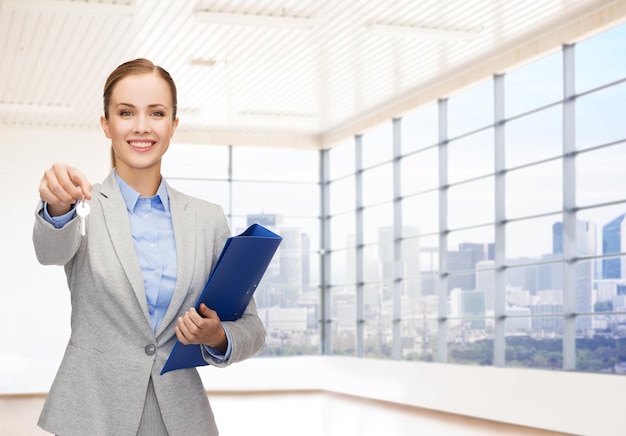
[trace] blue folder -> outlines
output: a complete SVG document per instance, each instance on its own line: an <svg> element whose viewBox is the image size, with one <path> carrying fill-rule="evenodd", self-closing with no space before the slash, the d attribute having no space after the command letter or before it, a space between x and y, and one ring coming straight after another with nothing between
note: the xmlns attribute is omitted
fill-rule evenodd
<svg viewBox="0 0 626 436"><path fill-rule="evenodd" d="M216 311L221 321L234 321L242 316L277 249L282 240L280 236L258 224L253 224L241 234L228 238L209 277L204 289L195 306L197 311L201 303ZM177 340L160 374L173 370L208 365L202 356L201 345L184 345Z"/></svg>

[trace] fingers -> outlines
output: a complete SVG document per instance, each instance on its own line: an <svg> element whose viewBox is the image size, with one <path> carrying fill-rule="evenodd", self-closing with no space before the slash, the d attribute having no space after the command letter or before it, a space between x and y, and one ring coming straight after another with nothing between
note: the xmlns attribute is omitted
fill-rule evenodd
<svg viewBox="0 0 626 436"><path fill-rule="evenodd" d="M90 200L92 187L85 175L77 169L62 163L54 163L52 167L45 171L40 183L39 190L40 196L42 200L48 203L51 208L57 211L64 209L69 210L72 204L83 198Z"/></svg>
<svg viewBox="0 0 626 436"><path fill-rule="evenodd" d="M202 304L199 309L203 313L204 317L193 308L189 309L185 314L178 319L178 324L175 329L176 334L179 341L184 344L196 344L203 343L208 344L212 343L214 338L219 335L221 329L221 323L216 312Z"/></svg>
<svg viewBox="0 0 626 436"><path fill-rule="evenodd" d="M184 344L199 343L199 336L201 331L200 324L203 318L192 308L186 312L183 316L178 319L178 324L176 328L176 333L179 340Z"/></svg>
<svg viewBox="0 0 626 436"><path fill-rule="evenodd" d="M204 318L215 319L219 321L220 320L218 314L217 316L217 312L209 308L203 303L202 302L199 308L200 312Z"/></svg>

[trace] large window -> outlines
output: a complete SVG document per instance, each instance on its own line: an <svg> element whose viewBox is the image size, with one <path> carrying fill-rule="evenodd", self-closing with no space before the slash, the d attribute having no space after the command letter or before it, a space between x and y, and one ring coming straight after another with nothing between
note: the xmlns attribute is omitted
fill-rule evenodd
<svg viewBox="0 0 626 436"><path fill-rule="evenodd" d="M269 334L264 355L324 354L448 363L626 373L626 126L626 57L616 55L626 44L626 25L566 47L527 64L488 79L322 151L212 146L174 145L164 171L174 186L223 206L235 234L255 221L273 228L285 238L259 289L256 302Z"/></svg>
<svg viewBox="0 0 626 436"><path fill-rule="evenodd" d="M232 233L237 234L253 223L259 223L281 235L283 239L255 294L259 314L267 330L266 346L262 355L318 354L320 341L319 322L320 223L319 152L276 148L259 148L173 144L164 162L163 171L172 186L189 194L220 204L229 218Z"/></svg>
<svg viewBox="0 0 626 436"><path fill-rule="evenodd" d="M626 42L626 26L622 26L480 83L359 136L352 143L326 151L331 168L350 155L351 172L329 173L328 188L331 207L328 219L331 236L341 228L352 229L349 233L341 232L342 242L331 246L331 269L346 267L347 274L329 274L327 285L332 291L329 335L332 354L469 364L626 373L626 190L626 122L626 58L614 55ZM349 211L343 199L354 205Z"/></svg>

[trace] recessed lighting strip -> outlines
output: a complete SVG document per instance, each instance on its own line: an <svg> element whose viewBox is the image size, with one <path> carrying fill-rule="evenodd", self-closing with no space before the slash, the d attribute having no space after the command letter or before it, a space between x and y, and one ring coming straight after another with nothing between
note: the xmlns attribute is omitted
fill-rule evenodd
<svg viewBox="0 0 626 436"><path fill-rule="evenodd" d="M378 23L372 23L367 25L367 29L373 33L381 34L400 37L408 37L418 39L441 41L466 41L478 38L482 31L482 27L474 31L453 30L440 28L431 28L414 26L394 25Z"/></svg>
<svg viewBox="0 0 626 436"><path fill-rule="evenodd" d="M57 12L80 13L101 15L122 16L128 16L133 15L136 9L136 0L129 0L125 3L107 3L96 1L49 0L1 0L2 9L14 9L18 8L43 10Z"/></svg>
<svg viewBox="0 0 626 436"><path fill-rule="evenodd" d="M250 14L245 14L227 13L199 10L195 12L196 20L206 23L247 26L280 28L297 29L310 29L314 27L318 24L318 20L311 18L305 18L281 16Z"/></svg>
<svg viewBox="0 0 626 436"><path fill-rule="evenodd" d="M59 105L35 104L7 103L0 103L0 112L39 114L68 114L74 111L73 107L69 106Z"/></svg>

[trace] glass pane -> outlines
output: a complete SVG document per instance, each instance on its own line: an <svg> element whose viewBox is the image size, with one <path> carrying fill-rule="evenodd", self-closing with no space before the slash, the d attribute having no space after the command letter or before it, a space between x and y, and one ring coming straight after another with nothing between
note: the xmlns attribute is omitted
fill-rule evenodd
<svg viewBox="0 0 626 436"><path fill-rule="evenodd" d="M352 356L356 356L356 323L353 318L353 321L341 320L337 320L330 323L331 335L331 355Z"/></svg>
<svg viewBox="0 0 626 436"><path fill-rule="evenodd" d="M563 207L563 191L562 162L561 159L506 172L505 196L506 212L506 218L510 219L561 211Z"/></svg>
<svg viewBox="0 0 626 436"><path fill-rule="evenodd" d="M576 263L574 267L575 281L575 312L588 314L593 312L594 307L593 302L592 288L593 288L594 261L582 261ZM577 334L588 335L592 334L593 328L591 317L578 317L576 324Z"/></svg>
<svg viewBox="0 0 626 436"><path fill-rule="evenodd" d="M505 334L521 336L524 335L529 335L531 331L532 321L530 317L531 313L531 309L528 307L507 307L507 318L505 321Z"/></svg>
<svg viewBox="0 0 626 436"><path fill-rule="evenodd" d="M386 201L391 201L393 198L393 168L391 163L390 163L367 170L363 171L362 176L362 185L363 189L362 194L362 205L369 205Z"/></svg>
<svg viewBox="0 0 626 436"><path fill-rule="evenodd" d="M598 265L598 269L601 269L602 273L602 277L606 280L622 280L626 278L626 257L607 257L602 260L601 264ZM622 250L624 250L624 247L618 247Z"/></svg>
<svg viewBox="0 0 626 436"><path fill-rule="evenodd" d="M319 182L319 151L315 150L261 147L232 147L233 159L232 171L234 180L279 181Z"/></svg>
<svg viewBox="0 0 626 436"><path fill-rule="evenodd" d="M321 257L319 250L313 250L308 253L303 253L303 288L304 296L307 301L315 301L317 305L319 302L319 297L321 281L320 273Z"/></svg>
<svg viewBox="0 0 626 436"><path fill-rule="evenodd" d="M401 242L401 259L402 269L401 274L403 278L412 277L420 277L421 273L421 251L420 244L423 242L420 238L415 237L407 239L403 239ZM421 295L421 286L419 281L410 285L411 294L417 295ZM407 293L409 288L406 288Z"/></svg>
<svg viewBox="0 0 626 436"><path fill-rule="evenodd" d="M169 148L162 161L162 174L166 177L199 178L212 179L228 179L229 157L229 150L227 146L209 145L202 145L171 143Z"/></svg>
<svg viewBox="0 0 626 436"><path fill-rule="evenodd" d="M436 188L439 186L439 171L438 156L439 150L436 148L429 148L429 149L403 157L400 162L401 172L401 192L403 196Z"/></svg>
<svg viewBox="0 0 626 436"><path fill-rule="evenodd" d="M576 146L579 150L616 141L622 141L626 139L626 122L624 122L624 113L626 98L626 82L576 99Z"/></svg>
<svg viewBox="0 0 626 436"><path fill-rule="evenodd" d="M604 312L626 312L626 282L620 277L609 279L598 280L594 282L596 292L596 296L593 307L593 312L603 313ZM615 260L621 269L621 265L626 265L626 257L605 258L603 261ZM599 261L596 266L603 265Z"/></svg>
<svg viewBox="0 0 626 436"><path fill-rule="evenodd" d="M335 286L330 289L331 307L331 318L337 322L336 327L347 327L356 325L356 286Z"/></svg>
<svg viewBox="0 0 626 436"><path fill-rule="evenodd" d="M391 281L393 276L393 243L382 243L384 244L368 245L364 247L363 252L364 262L363 281L367 283L386 281Z"/></svg>
<svg viewBox="0 0 626 436"><path fill-rule="evenodd" d="M410 152L422 149L435 144L438 142L438 105L434 103L408 114L403 117L401 126L402 154L406 154Z"/></svg>
<svg viewBox="0 0 626 436"><path fill-rule="evenodd" d="M579 154L576 158L576 198L577 206L582 206L626 200L626 170L626 142L619 144Z"/></svg>
<svg viewBox="0 0 626 436"><path fill-rule="evenodd" d="M195 180L183 179L167 179L167 177L164 173L164 176L172 187L188 195L211 202L216 203L221 206L226 214L229 215L230 200L229 198L230 186L229 182L221 181Z"/></svg>
<svg viewBox="0 0 626 436"><path fill-rule="evenodd" d="M493 317L495 306L495 281L494 260L482 260L477 262L476 266L477 270L475 273L475 288L476 292L482 293L484 297L484 308L486 316ZM482 269L484 268L492 268L490 269Z"/></svg>
<svg viewBox="0 0 626 436"><path fill-rule="evenodd" d="M579 93L609 83L619 80L626 77L626 56L615 55L622 52L626 42L626 25L622 25L611 30L604 32L585 41L578 43L575 48L576 91Z"/></svg>
<svg viewBox="0 0 626 436"><path fill-rule="evenodd" d="M364 357L369 358L390 358L392 354L393 341L392 326L390 319L382 319L374 318L366 321L364 325Z"/></svg>
<svg viewBox="0 0 626 436"><path fill-rule="evenodd" d="M515 267L515 262L510 262L512 266L506 269L505 279L506 281L506 301L507 305L518 307L533 307L546 304L551 305L559 305L560 309L556 312L547 312L541 309L538 313L548 313L552 314L557 313L562 314L563 292L563 264L559 261L554 262L548 262L538 265L531 265L520 267Z"/></svg>
<svg viewBox="0 0 626 436"><path fill-rule="evenodd" d="M417 261L410 261L405 264L405 277L419 277L419 283L415 284L415 289L419 289L421 295L436 297L438 295L439 275L439 264L438 241L438 236L428 237L420 238L418 243L420 247L419 263L417 268ZM438 313L435 300L435 311L432 316L436 316Z"/></svg>
<svg viewBox="0 0 626 436"><path fill-rule="evenodd" d="M484 301L489 296L490 309L493 309L494 293L494 283L493 272L489 270L476 271L477 268L493 268L493 261L488 258L493 256L493 248L492 244L463 243L458 251L448 251L447 262L448 271L451 273L447 278L447 290L452 293L454 290L473 291L482 292Z"/></svg>
<svg viewBox="0 0 626 436"><path fill-rule="evenodd" d="M487 325L487 320L474 318L454 320L448 320L448 362L453 363L474 365L489 366L493 364L493 328ZM468 295L465 304L471 307L476 303L472 296Z"/></svg>
<svg viewBox="0 0 626 436"><path fill-rule="evenodd" d="M487 178L451 187L448 190L448 228L453 229L494 222L495 216L495 198L494 177Z"/></svg>
<svg viewBox="0 0 626 436"><path fill-rule="evenodd" d="M577 214L580 221L589 223L591 228L595 227L596 240L595 241L595 254L609 255L615 253L626 252L624 237L626 233L626 204L620 204L620 205L582 210ZM626 278L626 261L615 257L598 260L596 267L596 277L611 280ZM591 235L588 235L587 244L591 245ZM585 241L581 238L580 246ZM594 248L589 248L588 252L594 250Z"/></svg>
<svg viewBox="0 0 626 436"><path fill-rule="evenodd" d="M612 335L612 326L619 325L612 318L605 315L594 315L596 316L578 317L577 322L586 325L590 325L594 327L594 333L592 336L576 338L576 370L586 372L617 373L622 374L626 374L626 341L620 333ZM622 324L625 320L625 316L618 316Z"/></svg>
<svg viewBox="0 0 626 436"><path fill-rule="evenodd" d="M556 102L563 98L563 71L562 60L563 56L561 50L536 61L513 70L505 75L505 113L507 118Z"/></svg>
<svg viewBox="0 0 626 436"><path fill-rule="evenodd" d="M393 225L393 203L386 203L381 205L365 208L363 210L363 243L368 244L381 242L383 240L393 240L393 235L390 231Z"/></svg>
<svg viewBox="0 0 626 436"><path fill-rule="evenodd" d="M319 216L319 186L315 184L277 183L267 182L263 183L253 182L232 182L233 194L233 213L238 215L254 213L260 213L315 217Z"/></svg>
<svg viewBox="0 0 626 436"><path fill-rule="evenodd" d="M327 255L330 257L330 283L335 286L337 285L352 284L356 283L356 252L354 248L350 248L352 249L333 251Z"/></svg>
<svg viewBox="0 0 626 436"><path fill-rule="evenodd" d="M449 98L448 103L448 125L449 127L448 138L453 138L462 134L485 127L494 123L494 89L492 79L482 83L483 84L476 85Z"/></svg>
<svg viewBox="0 0 626 436"><path fill-rule="evenodd" d="M402 341L402 359L410 361L420 361L431 362L436 361L436 357L438 352L438 320L417 319L415 320L404 321L401 323Z"/></svg>
<svg viewBox="0 0 626 436"><path fill-rule="evenodd" d="M449 183L454 183L489 174L493 174L495 170L495 164L494 133L493 129L487 129L448 143L448 179Z"/></svg>
<svg viewBox="0 0 626 436"><path fill-rule="evenodd" d="M393 157L393 124L391 120L378 127L363 134L362 139L362 163L364 169L383 162L391 161Z"/></svg>
<svg viewBox="0 0 626 436"><path fill-rule="evenodd" d="M266 340L264 349L258 356L278 356L319 355L319 334L317 316L317 312L314 308L310 307L270 307L258 308L259 317L263 320L266 331Z"/></svg>
<svg viewBox="0 0 626 436"><path fill-rule="evenodd" d="M356 208L355 199L355 180L354 175L334 181L329 184L329 207L331 216L339 213L353 210Z"/></svg>
<svg viewBox="0 0 626 436"><path fill-rule="evenodd" d="M563 111L562 104L508 122L505 126L505 150L506 168L510 168L523 165L562 155L563 145L562 135L563 131L562 115Z"/></svg>
<svg viewBox="0 0 626 436"><path fill-rule="evenodd" d="M474 291L476 287L476 276L475 272L461 274L452 272L447 279L447 289L449 294L453 291ZM466 256L462 255L460 256L454 255L450 267L455 269L460 268L466 269L467 264L465 263L461 264L461 262L466 262L467 260Z"/></svg>
<svg viewBox="0 0 626 436"><path fill-rule="evenodd" d="M562 258L562 251L555 253L554 238L558 237L561 214L557 215L524 220L507 223L505 227L505 237L506 255L507 261L515 262L525 259L542 259L545 255L555 254L558 258ZM557 224L556 228L553 226Z"/></svg>
<svg viewBox="0 0 626 436"><path fill-rule="evenodd" d="M355 227L356 221L354 213L349 213L331 217L329 221L330 231L330 249L335 250L339 248L354 247L356 242L355 237Z"/></svg>
<svg viewBox="0 0 626 436"><path fill-rule="evenodd" d="M403 314L404 312L404 307L413 308L415 315L413 318L419 321L424 321L424 318L428 318L437 319L439 312L439 302L438 297L435 292L423 286L425 280L422 280L422 287L423 295L414 298L412 297L403 300ZM408 316L402 318L409 318Z"/></svg>
<svg viewBox="0 0 626 436"><path fill-rule="evenodd" d="M355 140L352 138L333 147L329 150L329 174L330 180L335 180L343 176L355 173Z"/></svg>
<svg viewBox="0 0 626 436"><path fill-rule="evenodd" d="M439 191L433 191L425 194L404 198L401 202L403 228L402 231L402 237L409 236L434 233L438 232L439 225L438 221L439 215Z"/></svg>
<svg viewBox="0 0 626 436"><path fill-rule="evenodd" d="M384 317L389 318L391 314L387 309L387 313L383 313L383 305L384 301L389 299L392 294L391 289L391 283L386 282L382 283L366 283L363 287L364 318L367 320L378 320Z"/></svg>
<svg viewBox="0 0 626 436"><path fill-rule="evenodd" d="M494 229L492 225L478 228L460 231L450 232L448 236L447 269L448 272L471 270L476 268L479 262L494 259Z"/></svg>
<svg viewBox="0 0 626 436"><path fill-rule="evenodd" d="M532 336L522 335L513 332L517 329L506 327L506 367L513 367L534 368L538 369L559 370L563 367L562 321L562 317L541 317L535 318L506 319L506 324L518 325L530 323L532 330L538 334Z"/></svg>

